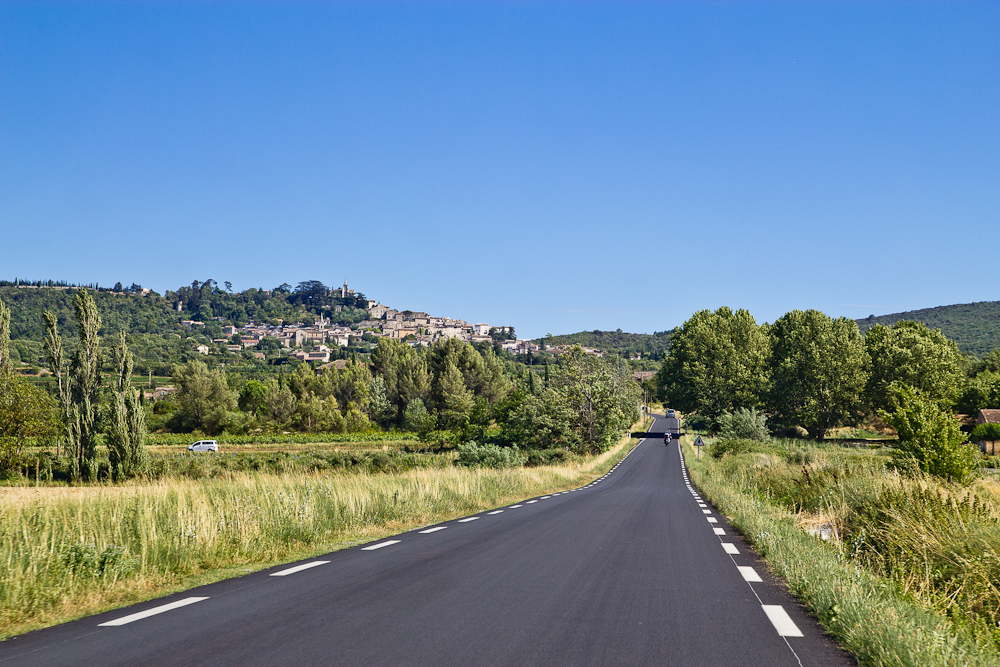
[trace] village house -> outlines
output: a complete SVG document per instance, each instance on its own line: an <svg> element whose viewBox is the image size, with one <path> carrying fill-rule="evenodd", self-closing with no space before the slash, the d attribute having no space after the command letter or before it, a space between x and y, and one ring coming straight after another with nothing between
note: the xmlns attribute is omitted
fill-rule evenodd
<svg viewBox="0 0 1000 667"><path fill-rule="evenodd" d="M976 425L987 424L985 423L1000 424L1000 409L982 409L977 416L976 421ZM978 444L983 453L995 456L997 441L980 441Z"/></svg>

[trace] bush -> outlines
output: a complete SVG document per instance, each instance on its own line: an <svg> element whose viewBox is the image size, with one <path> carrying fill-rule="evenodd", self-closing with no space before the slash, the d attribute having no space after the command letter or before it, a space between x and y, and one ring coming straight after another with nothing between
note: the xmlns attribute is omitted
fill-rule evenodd
<svg viewBox="0 0 1000 667"><path fill-rule="evenodd" d="M522 466L525 462L525 456L517 447L501 447L491 444L478 444L474 441L458 446L458 458L456 463L463 466L472 467L505 468Z"/></svg>
<svg viewBox="0 0 1000 667"><path fill-rule="evenodd" d="M707 431L711 426L711 420L707 417L696 414L684 415L683 421L684 427L694 431Z"/></svg>
<svg viewBox="0 0 1000 667"><path fill-rule="evenodd" d="M720 439L708 448L708 452L714 459L719 459L728 454L736 455L750 451L759 443L753 440L736 438L729 439Z"/></svg>
<svg viewBox="0 0 1000 667"><path fill-rule="evenodd" d="M526 466L534 466L549 465L566 462L573 456L571 452L567 450L559 448L539 450L532 450L528 452Z"/></svg>
<svg viewBox="0 0 1000 667"><path fill-rule="evenodd" d="M769 438L769 433L766 422L766 417L755 409L738 408L735 412L722 414L717 421L718 436L723 439L746 439L766 442Z"/></svg>
<svg viewBox="0 0 1000 667"><path fill-rule="evenodd" d="M985 423L976 426L971 433L971 440L976 442L983 441L1000 441L1000 424L994 423Z"/></svg>
<svg viewBox="0 0 1000 667"><path fill-rule="evenodd" d="M892 387L892 402L894 413L881 412L882 416L898 432L899 444L893 455L895 466L902 468L915 466L925 473L963 483L974 477L977 466L973 448L965 444L967 438L961 431L957 420L915 389L895 382Z"/></svg>

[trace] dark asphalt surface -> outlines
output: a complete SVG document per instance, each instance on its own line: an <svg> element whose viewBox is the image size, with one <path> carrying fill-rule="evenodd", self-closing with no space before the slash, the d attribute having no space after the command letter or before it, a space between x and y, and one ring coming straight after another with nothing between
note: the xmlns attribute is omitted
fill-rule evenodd
<svg viewBox="0 0 1000 667"><path fill-rule="evenodd" d="M797 666L854 664L767 572L765 566L713 508L703 509L686 485L677 443L665 447L661 436L648 438L602 480L581 489L478 515L477 520L443 522L444 529L426 534L416 530L391 538L399 542L372 551L357 547L316 558L330 562L281 577L268 576L295 564L274 568L32 633L0 643L0 666L145 665L263 666L290 665L540 665ZM781 605L803 637L781 637L761 605ZM113 628L100 624L191 597L206 599ZM763 581L748 584L738 566L752 567ZM731 543L739 553L727 554L722 543ZM662 419L650 431L662 431Z"/></svg>

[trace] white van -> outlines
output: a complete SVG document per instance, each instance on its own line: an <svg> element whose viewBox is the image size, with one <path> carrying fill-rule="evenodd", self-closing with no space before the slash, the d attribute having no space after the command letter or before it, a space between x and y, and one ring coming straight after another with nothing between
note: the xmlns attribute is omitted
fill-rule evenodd
<svg viewBox="0 0 1000 667"><path fill-rule="evenodd" d="M202 440L194 443L186 448L193 452L218 452L218 445L216 440Z"/></svg>

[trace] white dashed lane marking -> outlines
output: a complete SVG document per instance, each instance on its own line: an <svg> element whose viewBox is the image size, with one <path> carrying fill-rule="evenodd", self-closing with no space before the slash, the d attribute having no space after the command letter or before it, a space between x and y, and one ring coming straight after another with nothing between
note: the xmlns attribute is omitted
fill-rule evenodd
<svg viewBox="0 0 1000 667"><path fill-rule="evenodd" d="M503 512L505 510L497 510L495 511L489 512L486 514L491 515L495 515Z"/></svg>
<svg viewBox="0 0 1000 667"><path fill-rule="evenodd" d="M722 543L723 549L727 554L736 555L740 553L735 544L731 543Z"/></svg>
<svg viewBox="0 0 1000 667"><path fill-rule="evenodd" d="M532 504L538 502L537 500L531 500L529 501L528 501L524 504Z"/></svg>
<svg viewBox="0 0 1000 667"><path fill-rule="evenodd" d="M509 507L511 509L518 508L522 506L521 504L517 504Z"/></svg>
<svg viewBox="0 0 1000 667"><path fill-rule="evenodd" d="M400 540L389 540L380 543L362 548L362 550L375 550L395 544L400 542Z"/></svg>
<svg viewBox="0 0 1000 667"><path fill-rule="evenodd" d="M720 536L725 535L725 530L721 528L715 527L713 530L715 534Z"/></svg>
<svg viewBox="0 0 1000 667"><path fill-rule="evenodd" d="M761 605L764 611L781 637L803 637L803 634L781 605Z"/></svg>
<svg viewBox="0 0 1000 667"><path fill-rule="evenodd" d="M331 561L314 561L300 565L271 574L272 577L279 576L286 576L321 565L329 563Z"/></svg>
<svg viewBox="0 0 1000 667"><path fill-rule="evenodd" d="M190 597L144 611L125 616L111 621L99 624L99 627L111 627L123 625L175 609L208 599L208 597Z"/></svg>
<svg viewBox="0 0 1000 667"><path fill-rule="evenodd" d="M755 583L763 581L759 575L752 567L748 566L737 566L740 572L744 579L748 582Z"/></svg>
<svg viewBox="0 0 1000 667"><path fill-rule="evenodd" d="M468 522L472 521L477 520L481 517L476 516L474 517L470 517L463 519L461 519L457 522L462 523Z"/></svg>
<svg viewBox="0 0 1000 667"><path fill-rule="evenodd" d="M708 516L710 517L706 517L708 522L711 523L717 523L717 519L714 517Z"/></svg>
<svg viewBox="0 0 1000 667"><path fill-rule="evenodd" d="M708 509L704 509L702 510L704 514L711 514L711 510Z"/></svg>
<svg viewBox="0 0 1000 667"><path fill-rule="evenodd" d="M448 527L446 526L439 526L420 531L421 534L427 534L436 532L444 529Z"/></svg>

